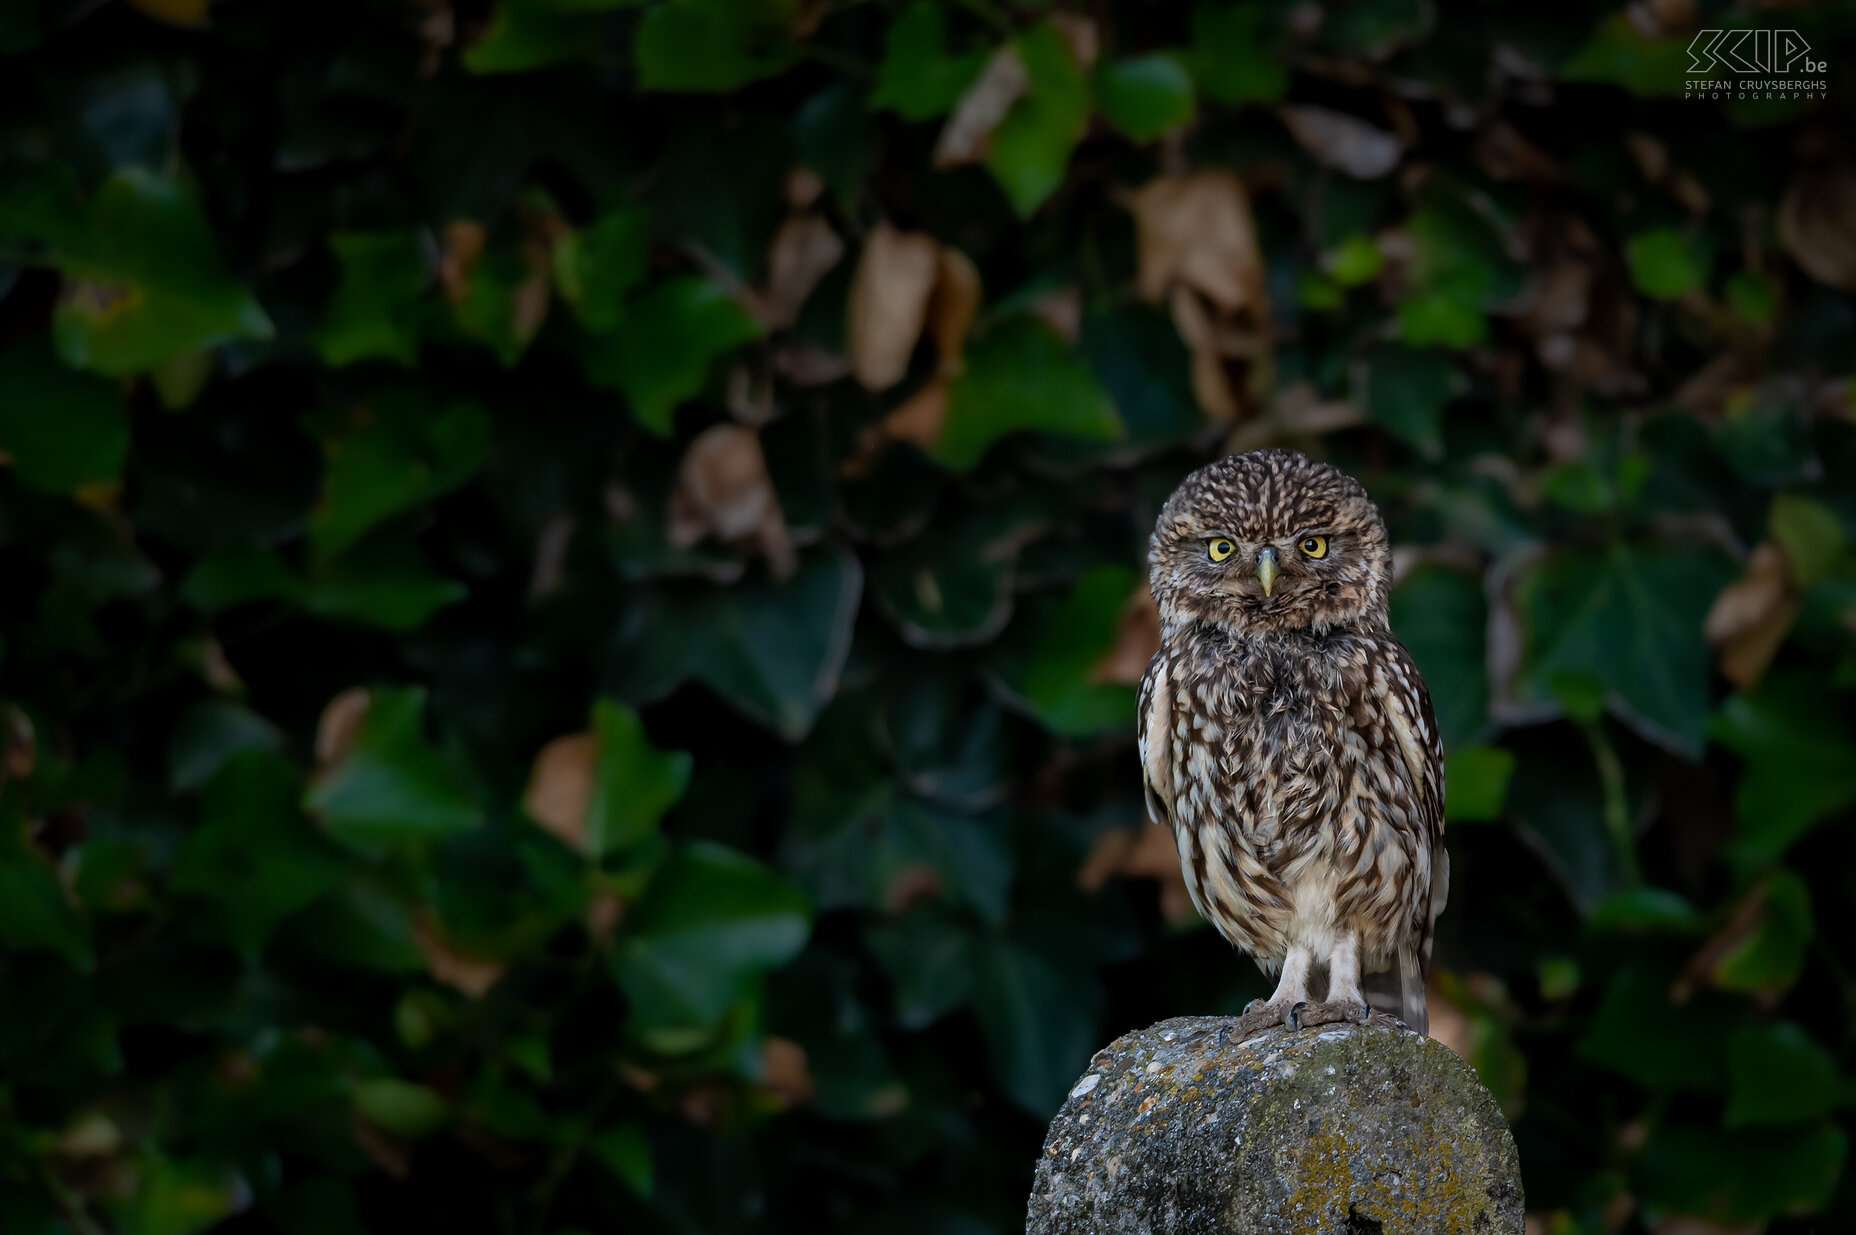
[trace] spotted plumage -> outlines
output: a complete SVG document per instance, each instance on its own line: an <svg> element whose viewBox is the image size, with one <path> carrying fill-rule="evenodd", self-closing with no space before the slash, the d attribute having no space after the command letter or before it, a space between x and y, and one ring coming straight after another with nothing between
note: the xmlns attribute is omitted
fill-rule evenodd
<svg viewBox="0 0 1856 1235"><path fill-rule="evenodd" d="M1326 972L1325 1019L1364 1015L1369 1003L1426 1030L1424 988L1436 915L1445 907L1449 864L1443 845L1443 766L1438 733L1424 681L1389 627L1390 550L1383 520L1360 484L1339 470L1292 451L1272 450L1227 457L1190 475L1166 502L1150 542L1150 580L1163 635L1138 694L1140 751L1149 813L1174 829L1186 882L1196 907L1226 938L1280 978L1275 994L1250 1014L1261 1023L1291 1018Z"/></svg>

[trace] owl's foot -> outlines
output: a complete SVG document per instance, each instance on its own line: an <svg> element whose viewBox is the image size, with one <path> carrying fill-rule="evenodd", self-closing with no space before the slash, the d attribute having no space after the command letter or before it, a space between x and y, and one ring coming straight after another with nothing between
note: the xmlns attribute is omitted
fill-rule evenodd
<svg viewBox="0 0 1856 1235"><path fill-rule="evenodd" d="M1271 1029L1282 1028L1295 1029L1306 1022L1299 1017L1310 1005L1302 1001L1290 1001L1270 1002L1259 999L1251 1002L1233 1025L1233 1032L1241 1041Z"/></svg>
<svg viewBox="0 0 1856 1235"><path fill-rule="evenodd" d="M1298 1019L1300 1025L1304 1027L1336 1023L1367 1023L1373 1011L1365 1003L1342 999L1318 1003L1308 1003L1300 1007Z"/></svg>

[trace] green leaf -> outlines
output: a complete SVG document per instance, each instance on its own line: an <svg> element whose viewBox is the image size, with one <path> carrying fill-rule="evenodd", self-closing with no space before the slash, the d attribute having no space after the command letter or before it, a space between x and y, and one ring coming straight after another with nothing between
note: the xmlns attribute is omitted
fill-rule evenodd
<svg viewBox="0 0 1856 1235"><path fill-rule="evenodd" d="M250 1206L251 1187L225 1164L201 1159L173 1160L152 1155L137 1165L137 1188L120 1205L116 1228L123 1235L193 1235L218 1224Z"/></svg>
<svg viewBox="0 0 1856 1235"><path fill-rule="evenodd" d="M58 258L67 280L52 322L58 353L69 365L120 376L153 367L179 354L233 340L270 338L273 327L258 303L224 267L205 218L180 187L140 168L125 166L105 180L90 205L83 244Z"/></svg>
<svg viewBox="0 0 1856 1235"><path fill-rule="evenodd" d="M983 1030L996 1082L1022 1109L1041 1120L1054 1112L1096 1048L1096 1011L1075 978L1061 975L1036 953L1018 943L1000 942L980 953L973 1004Z"/></svg>
<svg viewBox="0 0 1856 1235"><path fill-rule="evenodd" d="M1684 92L1690 60L1687 49L1690 38L1686 33L1652 39L1641 32L1625 12L1619 11L1605 17L1581 49L1560 69L1559 76L1566 81L1616 84L1641 97L1676 96Z"/></svg>
<svg viewBox="0 0 1856 1235"><path fill-rule="evenodd" d="M0 354L0 450L22 482L41 491L67 494L89 485L116 485L130 444L129 424L119 385L76 373L59 364L41 340L33 339L13 344Z"/></svg>
<svg viewBox="0 0 1856 1235"><path fill-rule="evenodd" d="M1469 194L1445 181L1428 189L1406 225L1413 247L1409 295L1398 307L1398 319L1403 340L1414 346L1473 347L1486 339L1486 313L1520 290L1523 272L1504 250L1500 236Z"/></svg>
<svg viewBox="0 0 1856 1235"><path fill-rule="evenodd" d="M997 506L944 512L936 535L922 536L873 562L869 585L876 599L910 646L937 649L973 646L995 638L1013 615L1015 570L1020 546L1049 526L1051 516L1034 497L1026 496Z"/></svg>
<svg viewBox="0 0 1856 1235"><path fill-rule="evenodd" d="M1027 74L1027 89L993 131L987 147L987 163L1020 216L1029 217L1062 184L1070 153L1084 132L1090 113L1089 86L1066 40L1053 25L1041 23L1020 34L1013 44Z"/></svg>
<svg viewBox="0 0 1856 1235"><path fill-rule="evenodd" d="M467 586L436 571L408 537L384 533L371 536L332 561L317 564L308 577L293 587L290 594L304 609L319 616L398 630L416 630L438 609L464 599L468 594Z"/></svg>
<svg viewBox="0 0 1856 1235"><path fill-rule="evenodd" d="M1088 570L1067 594L1048 603L1029 608L1018 640L1028 647L1021 681L1014 683L1042 725L1061 737L1079 738L1127 730L1134 714L1136 690L1132 685L1094 681L1093 667L1113 648L1119 634L1123 612L1141 582L1140 574L1125 566L1105 565Z"/></svg>
<svg viewBox="0 0 1856 1235"><path fill-rule="evenodd" d="M428 282L427 258L416 235L402 231L367 233L336 233L329 240L342 273L316 341L325 362L337 366L372 357L391 359L409 367L417 364L423 301Z"/></svg>
<svg viewBox="0 0 1856 1235"><path fill-rule="evenodd" d="M664 584L632 606L612 645L606 679L615 695L632 700L655 699L687 679L702 680L736 708L792 741L805 736L820 708L833 696L845 660L862 587L862 571L855 556L842 548L805 554L796 575L780 583L760 577L724 588L700 584Z"/></svg>
<svg viewBox="0 0 1856 1235"><path fill-rule="evenodd" d="M1377 279L1383 267L1383 257L1373 237L1360 233L1352 233L1323 256L1323 266L1332 278L1343 287L1359 286Z"/></svg>
<svg viewBox="0 0 1856 1235"><path fill-rule="evenodd" d="M1703 618L1720 589L1732 576L1732 564L1715 550L1642 548L1616 541L1603 552L1563 548L1523 573L1516 582L1515 601L1523 630L1523 657L1517 687L1529 699L1550 700L1554 675L1569 672L1586 673L1606 684L1612 708L1643 735L1691 757L1699 757L1707 718L1711 655L1701 632Z"/></svg>
<svg viewBox="0 0 1856 1235"><path fill-rule="evenodd" d="M463 333L487 346L506 369L515 366L545 321L550 287L549 269L538 256L505 234L497 236L471 265L462 298L453 305L453 317Z"/></svg>
<svg viewBox="0 0 1856 1235"><path fill-rule="evenodd" d="M874 110L893 109L910 121L925 120L949 112L983 68L989 56L981 50L956 56L947 54L946 9L934 0L915 0L892 23L885 34L884 55L869 106Z"/></svg>
<svg viewBox="0 0 1856 1235"><path fill-rule="evenodd" d="M58 953L78 969L88 972L93 966L88 927L69 902L54 867L21 840L9 840L0 845L0 943L9 949L40 949Z"/></svg>
<svg viewBox="0 0 1856 1235"><path fill-rule="evenodd" d="M410 1140L420 1139L436 1131L446 1123L450 1113L448 1104L428 1087L393 1077L378 1077L357 1081L354 1087L355 1109L370 1122L393 1135Z"/></svg>
<svg viewBox="0 0 1856 1235"><path fill-rule="evenodd" d="M633 50L641 88L648 90L726 92L786 70L796 61L798 53L788 40L787 31L798 19L797 7L788 0L666 0L647 10L638 27Z"/></svg>
<svg viewBox="0 0 1856 1235"><path fill-rule="evenodd" d="M1613 978L1577 1045L1577 1055L1652 1089L1713 1092L1724 1082L1726 1048L1735 1020L1732 1003L1718 994L1703 993L1679 1008L1669 998L1670 974L1634 960Z"/></svg>
<svg viewBox="0 0 1856 1235"><path fill-rule="evenodd" d="M1081 439L1103 441L1121 438L1125 431L1115 409L1086 365L1054 329L1034 317L1012 317L987 331L967 349L965 371L951 384L947 415L932 453L946 465L965 472L975 467L997 439L1015 431L1038 430Z"/></svg>
<svg viewBox="0 0 1856 1235"><path fill-rule="evenodd" d="M1195 112L1193 79L1177 56L1159 51L1115 62L1100 61L1095 74L1096 104L1110 123L1136 142L1151 141L1191 121Z"/></svg>
<svg viewBox="0 0 1856 1235"><path fill-rule="evenodd" d="M1771 323L1777 308L1778 294L1776 282L1771 276L1742 270L1727 278L1725 286L1727 299L1741 319L1749 325L1762 326Z"/></svg>
<svg viewBox="0 0 1856 1235"><path fill-rule="evenodd" d="M601 40L599 18L565 10L569 7L547 3L542 0L501 0L483 33L460 57L465 68L473 74L518 73L588 56L598 50Z"/></svg>
<svg viewBox="0 0 1856 1235"><path fill-rule="evenodd" d="M1707 276L1705 264L1692 244L1677 229L1659 228L1636 234L1626 244L1626 255L1633 282L1639 291L1655 299L1676 299L1703 285Z"/></svg>
<svg viewBox="0 0 1856 1235"><path fill-rule="evenodd" d="M1126 427L1127 444L1149 446L1171 444L1204 428L1205 420L1191 390L1190 354L1168 316L1145 305L1119 305L1108 310L1085 313L1078 346ZM1119 444L1083 446L1083 450L1123 449Z"/></svg>
<svg viewBox="0 0 1856 1235"><path fill-rule="evenodd" d="M971 928L951 913L926 907L915 909L891 923L870 926L865 937L869 947L889 977L893 989L895 1013L899 1025L906 1030L920 1031L966 1003L974 990L977 958L982 944Z"/></svg>
<svg viewBox="0 0 1856 1235"><path fill-rule="evenodd" d="M282 735L270 721L244 707L228 701L215 699L198 702L181 715L169 743L170 786L179 791L195 790L211 779L228 760L245 751L278 750L283 744Z"/></svg>
<svg viewBox="0 0 1856 1235"><path fill-rule="evenodd" d="M1837 1064L1831 1053L1795 1022L1743 1026L1735 1032L1728 1045L1728 1098L1723 1125L1728 1128L1812 1122L1832 1113L1838 1102L1841 1081Z"/></svg>
<svg viewBox="0 0 1856 1235"><path fill-rule="evenodd" d="M610 339L599 339L587 361L588 376L597 383L624 391L630 401L634 418L645 428L663 437L671 434L676 407L702 390L713 359L760 334L760 325L717 284L701 276L687 275L670 278L643 293L626 311L626 326Z"/></svg>
<svg viewBox="0 0 1856 1235"><path fill-rule="evenodd" d="M1712 1127L1671 1123L1655 1128L1634 1172L1633 1192L1645 1207L1658 1211L1696 1215L1722 1225L1760 1224L1778 1216L1824 1208L1835 1194L1848 1149L1847 1135L1828 1122L1801 1127L1726 1133Z"/></svg>
<svg viewBox="0 0 1856 1235"><path fill-rule="evenodd" d="M394 514L424 504L464 483L482 466L490 448L489 417L475 402L459 401L434 408L424 393L414 387L383 388L343 415L321 417L319 427L326 463L322 498L310 519L310 542L323 553L335 553L353 544L363 533Z"/></svg>
<svg viewBox="0 0 1856 1235"><path fill-rule="evenodd" d="M1829 574L1848 546L1848 538L1836 514L1821 503L1798 495L1781 493L1774 496L1769 517L1769 524L1773 536L1784 548L1800 587L1807 589Z"/></svg>
<svg viewBox="0 0 1856 1235"><path fill-rule="evenodd" d="M1456 389L1457 377L1451 357L1442 353L1388 342L1372 350L1367 375L1367 409L1372 418L1400 438L1429 456L1441 455L1443 408Z"/></svg>
<svg viewBox="0 0 1856 1235"><path fill-rule="evenodd" d="M1409 571L1393 590L1390 599L1391 628L1417 665L1428 690L1445 745L1451 748L1473 743L1488 730L1489 685L1485 644L1489 613L1480 575L1433 562L1421 564Z"/></svg>
<svg viewBox="0 0 1856 1235"><path fill-rule="evenodd" d="M1848 755L1856 746L1856 730L1845 695L1834 692L1808 669L1771 672L1756 687L1731 695L1710 727L1709 735L1743 757L1745 764L1735 798L1740 828L1733 850L1742 861L1755 866L1777 859L1810 829L1856 803L1856 764Z"/></svg>
<svg viewBox="0 0 1856 1235"><path fill-rule="evenodd" d="M1270 102L1284 97L1288 86L1288 63L1267 5L1251 0L1229 3L1219 0L1198 0L1191 13L1191 43L1187 60L1201 92L1223 103Z"/></svg>
<svg viewBox="0 0 1856 1235"><path fill-rule="evenodd" d="M468 782L453 760L428 742L422 733L424 690L374 690L351 749L311 787L305 806L319 817L328 834L345 845L361 851L375 851L404 842L436 839L479 826L482 816Z"/></svg>
<svg viewBox="0 0 1856 1235"><path fill-rule="evenodd" d="M1691 933L1701 928L1704 920L1694 907L1678 893L1662 888L1642 886L1619 891L1601 901L1586 920L1593 931L1649 931Z"/></svg>
<svg viewBox="0 0 1856 1235"><path fill-rule="evenodd" d="M648 213L641 207L625 207L605 213L588 226L567 234L554 248L552 257L555 285L588 331L606 335L616 330L624 319L624 299L646 274L649 251Z"/></svg>
<svg viewBox="0 0 1856 1235"><path fill-rule="evenodd" d="M588 1142L588 1151L618 1176L638 1196L649 1198L654 1191L654 1159L651 1146L641 1127L636 1122L625 1122L612 1125L595 1134Z"/></svg>
<svg viewBox="0 0 1856 1235"><path fill-rule="evenodd" d="M637 713L629 707L603 699L596 701L592 717L599 750L595 771L594 792L588 808L586 838L588 856L596 861L609 853L627 852L654 835L661 816L684 795L690 776L693 756L683 751L663 752L649 742Z"/></svg>
<svg viewBox="0 0 1856 1235"><path fill-rule="evenodd" d="M763 974L796 956L809 935L809 914L803 893L749 857L719 846L699 843L678 852L657 872L640 903L626 917L624 935L613 958L614 973L631 1004L630 1025L639 1031L702 1029L714 1024L750 991Z"/></svg>
<svg viewBox="0 0 1856 1235"><path fill-rule="evenodd" d="M1805 881L1795 873L1782 868L1771 872L1753 894L1758 898L1759 916L1752 929L1740 936L1715 964L1710 976L1716 985L1728 990L1772 993L1792 986L1802 972L1814 932L1811 891Z"/></svg>
<svg viewBox="0 0 1856 1235"><path fill-rule="evenodd" d="M342 863L314 833L301 811L302 777L286 758L267 750L251 750L231 757L210 780L201 802L199 825L189 836L175 865L173 887L210 903L193 924L209 938L225 941L247 953L256 953L283 921L305 908L335 886L341 876Z"/></svg>
<svg viewBox="0 0 1856 1235"><path fill-rule="evenodd" d="M1516 763L1515 754L1500 747L1469 745L1456 748L1447 756L1445 810L1447 822L1453 823L1494 821L1501 818L1507 795L1508 785Z"/></svg>

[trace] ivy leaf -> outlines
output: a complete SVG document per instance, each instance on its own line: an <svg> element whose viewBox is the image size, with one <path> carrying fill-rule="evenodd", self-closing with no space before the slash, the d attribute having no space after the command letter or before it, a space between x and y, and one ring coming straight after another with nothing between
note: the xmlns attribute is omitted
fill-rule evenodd
<svg viewBox="0 0 1856 1235"><path fill-rule="evenodd" d="M613 958L613 973L632 1004L629 1024L641 1032L704 1029L718 1022L764 973L792 959L804 945L810 928L806 899L799 890L752 859L720 846L698 843L674 854L653 878L642 899L626 917L624 936Z"/></svg>
<svg viewBox="0 0 1856 1235"><path fill-rule="evenodd" d="M58 353L68 364L110 375L125 375L153 367L187 352L236 339L269 339L273 326L257 302L224 267L205 217L179 186L133 165L119 169L103 182L90 206L82 245L59 258L67 280L52 322Z"/></svg>
<svg viewBox="0 0 1856 1235"><path fill-rule="evenodd" d="M128 420L119 385L74 372L58 363L42 340L29 340L14 344L0 354L0 451L10 458L13 470L26 485L47 492L66 494L91 486L117 484L130 443Z"/></svg>
<svg viewBox="0 0 1856 1235"><path fill-rule="evenodd" d="M1427 562L1409 571L1393 590L1390 600L1391 627L1418 667L1426 685L1445 744L1452 747L1474 742L1488 729L1489 685L1485 644L1488 612L1481 578L1475 573Z"/></svg>
<svg viewBox="0 0 1856 1235"><path fill-rule="evenodd" d="M1190 22L1191 36L1187 61L1202 93L1224 103L1270 102L1284 97L1288 86L1287 62L1268 7L1254 0L1231 3L1224 0L1200 0L1192 9Z"/></svg>
<svg viewBox="0 0 1856 1235"><path fill-rule="evenodd" d="M760 334L760 325L716 283L701 276L687 275L668 279L639 296L626 312L627 327L609 339L598 339L588 359L587 375L597 383L622 390L630 401L634 418L648 430L663 437L670 434L677 405L701 391L714 358Z"/></svg>
<svg viewBox="0 0 1856 1235"><path fill-rule="evenodd" d="M1555 674L1585 673L1605 684L1612 709L1646 737L1692 758L1699 758L1708 708L1710 652L1700 630L1708 608L1733 573L1732 563L1716 550L1641 548L1619 541L1602 551L1564 549L1536 564L1516 581L1515 604L1523 629L1523 656L1517 687L1532 700L1552 700Z"/></svg>
<svg viewBox="0 0 1856 1235"><path fill-rule="evenodd" d="M1127 729L1135 713L1136 689L1124 683L1096 681L1092 671L1117 641L1124 609L1141 582L1138 572L1120 565L1103 565L1085 572L1065 597L1044 599L1046 603L1027 603L1024 618L1001 647L1008 657L1001 674L1007 687L1021 697L1042 725L1061 737L1080 738Z"/></svg>
<svg viewBox="0 0 1856 1235"><path fill-rule="evenodd" d="M681 583L661 584L629 610L626 621L615 634L607 660L607 680L614 695L633 700L655 699L689 678L703 681L738 709L792 741L805 736L819 710L833 694L847 653L862 586L862 570L855 556L841 547L805 554L797 572L784 582L756 579L726 587Z"/></svg>
<svg viewBox="0 0 1856 1235"><path fill-rule="evenodd" d="M1674 300L1703 285L1707 276L1705 266L1692 243L1673 228L1659 228L1637 234L1626 244L1626 255L1633 282L1639 291L1655 299Z"/></svg>
<svg viewBox="0 0 1856 1235"><path fill-rule="evenodd" d="M946 53L946 9L934 0L915 0L894 20L885 35L885 49L870 107L877 110L893 109L912 122L924 120L947 113L982 70L989 55L981 50L956 56Z"/></svg>
<svg viewBox="0 0 1856 1235"><path fill-rule="evenodd" d="M87 973L93 967L88 925L72 906L52 864L26 846L23 838L6 841L0 849L0 941L9 949L43 949L60 954L75 967Z"/></svg>
<svg viewBox="0 0 1856 1235"><path fill-rule="evenodd" d="M651 7L640 21L633 46L640 86L647 90L725 92L782 72L795 63L797 53L785 36L796 17L796 7L787 0L667 0Z"/></svg>
<svg viewBox="0 0 1856 1235"><path fill-rule="evenodd" d="M614 332L624 318L624 298L645 276L649 252L648 214L640 207L627 207L605 213L585 228L570 233L555 245L552 256L554 280L559 291L588 330L600 335Z"/></svg>
<svg viewBox="0 0 1856 1235"><path fill-rule="evenodd" d="M341 860L316 838L301 810L301 777L293 764L272 751L252 750L231 757L211 779L202 798L199 826L190 834L176 863L173 887L208 901L210 907L194 925L209 937L223 939L250 955L258 951L280 923L316 900L336 884L341 874Z"/></svg>
<svg viewBox="0 0 1856 1235"><path fill-rule="evenodd" d="M450 756L430 744L423 735L424 690L374 690L350 750L314 782L305 799L306 807L320 819L327 834L343 844L364 852L378 851L400 843L436 839L479 826L483 816L465 775Z"/></svg>
<svg viewBox="0 0 1856 1235"><path fill-rule="evenodd" d="M1082 135L1090 113L1089 87L1066 40L1053 25L1041 23L1019 35L1014 45L1027 73L1027 90L992 132L987 150L987 163L1020 216L1029 217L1062 183L1070 152Z"/></svg>
<svg viewBox="0 0 1856 1235"><path fill-rule="evenodd" d="M1840 1077L1835 1058L1797 1023L1787 1022L1744 1026L1735 1032L1728 1045L1728 1100L1723 1122L1727 1129L1810 1122L1831 1114L1838 1103Z"/></svg>
<svg viewBox="0 0 1856 1235"><path fill-rule="evenodd" d="M1803 834L1856 802L1856 763L1849 755L1856 747L1856 732L1847 698L1807 671L1790 670L1769 673L1756 687L1730 695L1708 729L1711 737L1738 753L1746 763L1734 799L1740 824L1733 851L1745 863L1756 867L1780 858Z"/></svg>
<svg viewBox="0 0 1856 1235"><path fill-rule="evenodd" d="M1079 983L1056 972L1040 955L1017 943L1003 941L980 953L973 1004L985 1037L996 1080L1021 1108L1041 1120L1053 1113L1096 1047L1096 1011Z"/></svg>
<svg viewBox="0 0 1856 1235"><path fill-rule="evenodd" d="M1372 418L1422 453L1434 457L1441 455L1443 410L1458 385L1455 367L1447 353L1391 343L1374 348L1371 354L1367 374L1367 409Z"/></svg>
<svg viewBox="0 0 1856 1235"><path fill-rule="evenodd" d="M1195 112L1192 76L1177 57L1162 51L1115 62L1102 62L1096 71L1095 88L1097 105L1106 119L1135 142L1149 142L1191 121Z"/></svg>
<svg viewBox="0 0 1856 1235"><path fill-rule="evenodd" d="M688 784L693 760L688 752L658 750L646 737L639 715L630 708L601 698L594 706L593 724L598 743L593 795L589 803L586 827L586 850L595 862L608 853L629 851L654 834L660 817L683 796Z"/></svg>
<svg viewBox="0 0 1856 1235"><path fill-rule="evenodd" d="M394 387L377 391L346 415L322 418L320 429L327 462L322 499L310 519L310 540L321 552L336 553L354 543L364 532L395 513L421 505L461 485L482 466L489 449L489 418L481 405L461 400L434 409L424 394L414 388Z"/></svg>
<svg viewBox="0 0 1856 1235"><path fill-rule="evenodd" d="M1514 753L1499 747L1467 745L1451 751L1446 760L1446 778L1445 815L1450 823L1495 821L1501 817L1507 796L1508 786L1516 764Z"/></svg>
<svg viewBox="0 0 1856 1235"><path fill-rule="evenodd" d="M1834 1196L1848 1149L1847 1134L1830 1122L1783 1129L1729 1132L1714 1127L1673 1122L1657 1127L1644 1148L1634 1173L1632 1191L1643 1205L1662 1212L1693 1214L1719 1225L1760 1224L1785 1214L1822 1209Z"/></svg>
<svg viewBox="0 0 1856 1235"><path fill-rule="evenodd" d="M396 232L334 234L329 241L342 272L317 341L318 350L328 364L339 366L374 357L388 358L408 367L417 364L423 298L428 284L427 258L415 234Z"/></svg>
<svg viewBox="0 0 1856 1235"><path fill-rule="evenodd" d="M965 371L951 383L947 415L932 453L948 466L963 471L973 469L996 439L1015 431L1037 430L1085 440L1103 441L1121 438L1125 431L1115 409L1087 366L1052 327L1034 318L1018 315L987 331L967 349Z"/></svg>
<svg viewBox="0 0 1856 1235"><path fill-rule="evenodd" d="M485 75L523 72L566 61L584 58L601 43L598 21L543 0L501 0L479 39L463 52L462 63L468 72Z"/></svg>
<svg viewBox="0 0 1856 1235"><path fill-rule="evenodd" d="M1792 986L1802 972L1814 932L1811 891L1802 878L1794 872L1780 867L1767 875L1751 894L1758 904L1758 916L1751 929L1740 935L1714 965L1710 975L1715 984L1730 991L1775 992Z"/></svg>

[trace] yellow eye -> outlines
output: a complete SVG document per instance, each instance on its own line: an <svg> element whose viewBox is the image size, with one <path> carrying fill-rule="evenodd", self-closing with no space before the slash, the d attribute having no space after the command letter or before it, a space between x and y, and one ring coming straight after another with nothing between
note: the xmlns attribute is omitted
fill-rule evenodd
<svg viewBox="0 0 1856 1235"><path fill-rule="evenodd" d="M1215 562L1221 562L1229 558L1235 552L1235 547L1229 539L1218 538L1208 542L1208 551L1210 559Z"/></svg>
<svg viewBox="0 0 1856 1235"><path fill-rule="evenodd" d="M1327 538L1319 536L1311 536L1303 539L1300 543L1300 549L1307 557L1318 559L1326 555L1328 547Z"/></svg>

